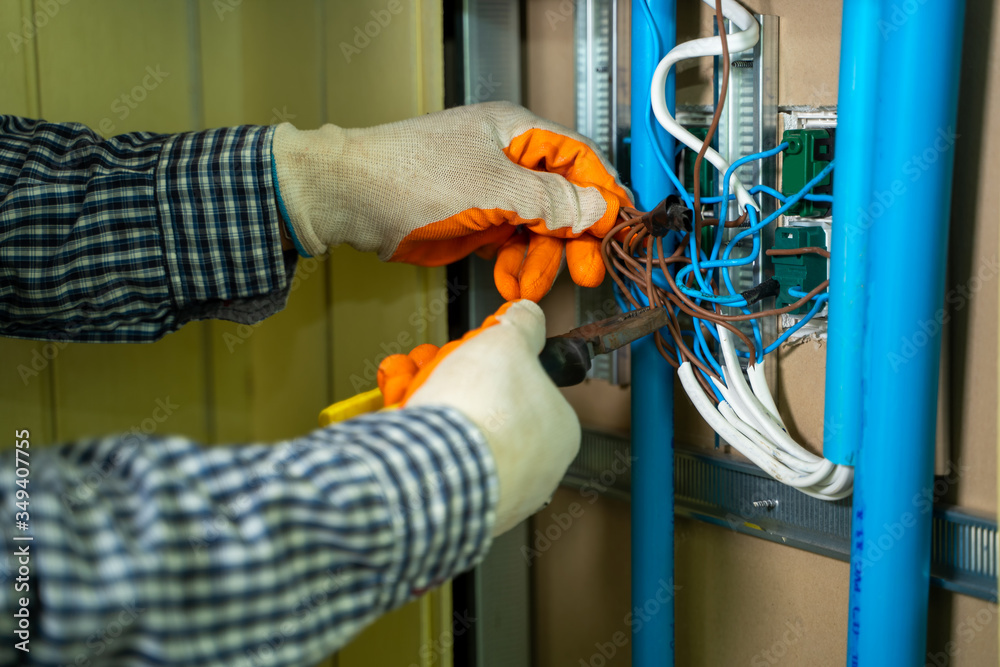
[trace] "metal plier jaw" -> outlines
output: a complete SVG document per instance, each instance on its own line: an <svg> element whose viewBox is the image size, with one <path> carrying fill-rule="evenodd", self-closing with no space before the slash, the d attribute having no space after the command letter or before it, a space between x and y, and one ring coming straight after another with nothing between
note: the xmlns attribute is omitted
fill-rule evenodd
<svg viewBox="0 0 1000 667"><path fill-rule="evenodd" d="M663 307L644 307L593 323L583 325L564 334L548 338L540 357L543 368L558 386L572 386L583 381L591 366L591 361L594 356L611 352L638 340L666 326L669 320L669 313Z"/></svg>

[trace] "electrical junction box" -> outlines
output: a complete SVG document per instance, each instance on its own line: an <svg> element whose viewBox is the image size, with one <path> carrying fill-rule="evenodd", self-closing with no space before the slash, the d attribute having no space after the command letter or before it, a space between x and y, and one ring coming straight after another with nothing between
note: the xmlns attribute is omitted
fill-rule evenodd
<svg viewBox="0 0 1000 667"><path fill-rule="evenodd" d="M799 192L825 169L834 158L834 130L822 128L785 129L781 140L790 146L783 152L782 173L782 195L789 197ZM831 208L828 202L813 202L802 199L788 210L788 214L803 217L820 217L826 215ZM809 193L833 195L833 177L831 173L812 189Z"/></svg>
<svg viewBox="0 0 1000 667"><path fill-rule="evenodd" d="M814 289L827 278L827 259L815 253L804 253L797 255L772 256L774 275L780 286L780 292L776 298L775 307L782 308L794 303L800 299L789 294L789 288L797 287L803 292L808 292ZM778 249L790 249L810 247L821 247L826 249L826 234L821 227L783 227L776 230L773 248ZM812 305L808 303L790 312L799 315L808 313Z"/></svg>
<svg viewBox="0 0 1000 667"><path fill-rule="evenodd" d="M782 126L784 131L795 130L811 130L815 129L834 130L837 126L837 113L835 107L790 106L782 109ZM782 216L781 223L784 227L805 227L821 229L825 237L825 247L832 248L832 225L831 210L822 217L806 217L791 215ZM791 334L790 340L810 338L825 338L827 334L827 322L828 306L824 306L814 317ZM797 324L803 315L790 313L780 315L780 330L786 330ZM827 275L829 275L829 260L826 259Z"/></svg>

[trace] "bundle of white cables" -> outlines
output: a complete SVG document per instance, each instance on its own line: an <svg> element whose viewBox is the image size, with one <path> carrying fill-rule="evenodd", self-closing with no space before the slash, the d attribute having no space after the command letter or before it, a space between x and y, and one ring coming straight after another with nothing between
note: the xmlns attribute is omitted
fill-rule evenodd
<svg viewBox="0 0 1000 667"><path fill-rule="evenodd" d="M806 450L791 438L780 416L764 376L764 361L749 365L745 378L734 345L726 328L715 326L724 360L724 385L712 380L724 400L715 406L698 383L691 362L681 364L678 373L684 389L703 418L726 441L775 479L814 497L826 500L836 500L851 495L853 483L853 467L835 464ZM689 41L674 48L661 60L653 74L651 89L651 103L654 115L667 132L694 151L701 151L702 141L682 127L669 112L665 95L667 78L672 67L683 59L722 55L722 37L709 37ZM738 53L754 47L759 39L759 27L753 16L734 0L722 0L722 13L741 30L727 37L730 53ZM750 206L759 211L758 205L733 173L730 184L742 214ZM729 170L730 162L709 147L704 156L723 174ZM702 0L714 9L715 0Z"/></svg>

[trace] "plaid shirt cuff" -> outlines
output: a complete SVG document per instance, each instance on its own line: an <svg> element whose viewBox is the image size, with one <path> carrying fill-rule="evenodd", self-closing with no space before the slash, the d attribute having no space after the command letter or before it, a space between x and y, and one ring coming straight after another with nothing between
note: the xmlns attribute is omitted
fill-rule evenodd
<svg viewBox="0 0 1000 667"><path fill-rule="evenodd" d="M284 308L296 256L281 250L276 186L271 168L272 127L243 126L169 136L164 144L156 176L157 199L168 278L179 324L189 320L220 316L249 323L258 321Z"/></svg>

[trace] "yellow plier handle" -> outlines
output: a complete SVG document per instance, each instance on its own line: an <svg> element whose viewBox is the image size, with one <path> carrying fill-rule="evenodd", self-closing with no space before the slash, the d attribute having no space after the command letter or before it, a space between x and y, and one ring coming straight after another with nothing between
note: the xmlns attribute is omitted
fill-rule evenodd
<svg viewBox="0 0 1000 667"><path fill-rule="evenodd" d="M384 399L380 389L376 388L369 391L361 393L333 404L324 409L319 416L319 423L321 427L353 418L368 413L377 411L383 408Z"/></svg>

